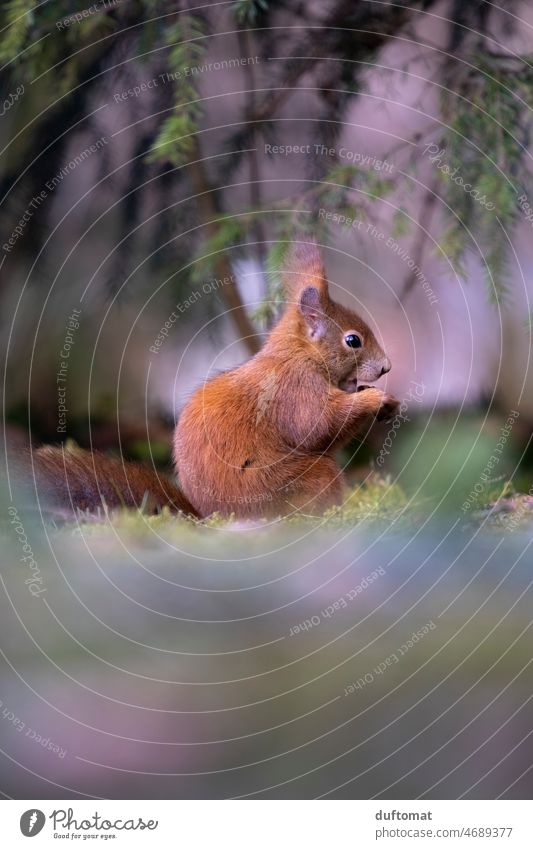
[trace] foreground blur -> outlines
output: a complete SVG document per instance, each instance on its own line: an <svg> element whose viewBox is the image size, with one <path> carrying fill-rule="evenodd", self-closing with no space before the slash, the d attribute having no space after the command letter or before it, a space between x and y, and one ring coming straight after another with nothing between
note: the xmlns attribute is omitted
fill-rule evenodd
<svg viewBox="0 0 533 849"><path fill-rule="evenodd" d="M121 520L59 531L44 525L25 509L14 517L3 504L4 538L2 545L0 734L2 753L2 790L10 796L32 798L95 797L214 798L244 796L287 798L331 797L529 798L533 790L531 764L531 614L530 535L471 528L455 519L404 531L358 528L329 530L324 523L245 527L196 527L176 521Z"/></svg>

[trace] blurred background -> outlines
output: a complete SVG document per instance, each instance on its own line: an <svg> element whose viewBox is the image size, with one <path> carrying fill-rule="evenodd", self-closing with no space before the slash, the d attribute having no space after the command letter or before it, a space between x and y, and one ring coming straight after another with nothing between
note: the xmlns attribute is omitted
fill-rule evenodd
<svg viewBox="0 0 533 849"><path fill-rule="evenodd" d="M212 4L98 0L94 4L8 0L0 8L0 342L3 364L3 449L0 738L2 765L0 789L7 797L222 797L226 796L444 798L531 795L531 561L533 376L531 366L533 2L422 0L397 4L372 0L224 0ZM404 403L405 417L395 429L382 424L341 456L352 490L346 507L323 518L250 526L125 514L52 522L38 496L21 490L15 469L27 447L68 441L170 469L172 429L190 392L210 375L253 356L281 310L280 270L290 244L311 237L322 245L333 296L370 321L394 365L385 385Z"/></svg>

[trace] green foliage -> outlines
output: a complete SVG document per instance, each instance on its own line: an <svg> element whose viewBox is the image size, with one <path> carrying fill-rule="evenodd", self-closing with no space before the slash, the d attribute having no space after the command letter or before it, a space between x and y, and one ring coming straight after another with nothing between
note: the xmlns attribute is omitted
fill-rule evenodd
<svg viewBox="0 0 533 849"><path fill-rule="evenodd" d="M491 300L498 302L505 296L507 288L507 263L508 245L506 233L512 230L519 216L517 200L519 186L530 184L527 162L527 148L522 142L528 119L526 104L533 102L533 71L524 60L519 71L486 52L477 51L472 58L467 79L458 81L457 92L447 91L443 97L443 115L449 127L441 142L448 171L439 173L443 197L451 211L451 220L441 245L459 271L467 251L481 252ZM472 188L468 191L453 178L454 174Z"/></svg>
<svg viewBox="0 0 533 849"><path fill-rule="evenodd" d="M443 233L439 238L437 251L440 259L444 258L450 262L454 270L463 281L466 281L467 275L465 264L465 256L468 246L465 242L465 235L462 226L454 222L447 226Z"/></svg>
<svg viewBox="0 0 533 849"><path fill-rule="evenodd" d="M151 439L150 441L146 440L138 440L131 442L128 446L129 453L132 458L144 462L153 463L158 466L168 465L171 461L171 447L168 442L160 439Z"/></svg>
<svg viewBox="0 0 533 849"><path fill-rule="evenodd" d="M393 214L392 234L394 238L400 238L406 235L410 230L411 223L407 211L404 207L401 207Z"/></svg>
<svg viewBox="0 0 533 849"><path fill-rule="evenodd" d="M27 34L33 22L33 12L27 9L27 4L26 0L10 0L4 5L3 20L3 31L0 43L0 61L3 63L16 59L25 45Z"/></svg>
<svg viewBox="0 0 533 849"><path fill-rule="evenodd" d="M266 265L267 275L271 285L271 295L276 302L281 302L284 297L280 273L286 261L287 254L291 244L289 240L280 240L273 243L270 247L267 257Z"/></svg>
<svg viewBox="0 0 533 849"><path fill-rule="evenodd" d="M414 510L407 512L408 499L404 491L387 477L381 477L376 475L369 478L362 484L353 488L349 493L344 503L340 506L326 511L324 517L328 525L347 527L362 523L390 528L391 526L415 520Z"/></svg>
<svg viewBox="0 0 533 849"><path fill-rule="evenodd" d="M239 216L225 215L216 220L216 229L204 242L201 250L196 255L194 265L191 270L191 281L197 282L205 278L205 275L211 271L218 255L233 246L244 243L246 236L246 219Z"/></svg>
<svg viewBox="0 0 533 849"><path fill-rule="evenodd" d="M326 511L323 516L309 516L299 512L281 520L275 526L276 530L295 526L320 525L324 530L338 528L350 529L356 525L375 527L404 527L417 520L412 506L408 511L408 500L402 489L387 478L375 475L368 478L364 483L347 490L344 504ZM167 507L158 515L147 515L141 510L121 508L107 513L102 512L97 516L80 512L76 519L76 527L83 524L83 530L103 534L126 533L134 537L150 536L154 531L163 533L168 540L183 541L184 535L205 536L207 528L230 528L235 517L224 518L217 513L203 520L197 520L180 514L176 516ZM262 522L258 522L257 534L261 536L273 526L265 520L265 529L261 528Z"/></svg>
<svg viewBox="0 0 533 849"><path fill-rule="evenodd" d="M77 85L95 58L102 60L111 49L118 53L117 67L153 62L155 70L163 60L173 91L173 107L142 148L151 150L143 162L169 162L178 167L194 160L202 109L196 86L202 75L190 71L203 63L208 44L206 21L215 20L206 6L202 14L179 11L179 5L143 0L97 11L59 31L55 24L74 11L68 0L30 3L25 0L8 0L0 6L0 60L8 65L4 75L28 82L53 67L57 67L27 93L25 108L31 112L30 100L33 95L44 122L53 100L82 97ZM492 45L483 39L466 40L458 42L461 53L443 66L445 82L440 110L446 130L439 141L451 172L455 171L495 208L488 209L446 174L438 172L440 193L450 210L439 245L459 273L464 275L466 254L472 251L484 262L490 297L497 302L506 294L508 275L508 234L520 218L516 195L532 186L527 165L529 107L533 107L533 74L528 55L517 59L491 53ZM383 200L399 189L398 177L344 163L340 162L307 189L276 203L279 214L264 219L264 233L281 243L308 232L327 242L338 223L329 224L315 215L319 205L347 218L370 219ZM332 4L336 15L342 7L347 29L335 26L318 33L302 25L301 55L312 57L323 53L352 62L339 61L337 76L328 77L328 86L343 93L342 99L324 101L324 119L343 118L359 87L354 56L367 59L387 41L375 39L370 46L354 41L348 26L355 23L363 33L360 3L347 13L341 3ZM287 14L283 0L233 0L229 9L237 26L256 30L246 34L252 46L263 49L277 27L277 13ZM263 213L255 196L255 208L244 208L236 219L223 218L217 233L204 240L206 229L198 230L199 260L193 273L200 274L209 264L209 257L231 246L245 244L251 223ZM265 322L274 317L281 289L273 268L282 262L274 247L269 254L270 291L257 316ZM255 104L262 119L252 124L258 140L268 139L277 126L275 109L271 113L258 91ZM393 216L392 233L399 238L410 232L409 218L403 206ZM280 90L284 81L297 79L293 58L279 64ZM383 14L392 34L404 24L393 10ZM96 72L83 84L83 96L98 87L100 75ZM65 125L57 127L58 146L72 138ZM305 23L305 7L293 8L295 19ZM247 152L231 156L232 167L239 167ZM322 67L318 59L312 70L320 83ZM242 112L243 133L250 132L246 115ZM223 209L226 198L222 191L216 197ZM40 123L36 119L31 131L38 137ZM161 23L157 18L160 13L170 12ZM116 38L100 41L111 32ZM372 24L374 12L367 10Z"/></svg>
<svg viewBox="0 0 533 849"><path fill-rule="evenodd" d="M202 112L196 90L191 81L194 77L190 70L198 66L205 52L205 28L203 22L194 15L180 16L179 21L168 29L164 42L169 47L168 62L175 92L175 103L172 114L164 121L149 155L149 161L167 160L178 166L186 163L194 149L194 138L198 128L198 122Z"/></svg>
<svg viewBox="0 0 533 849"><path fill-rule="evenodd" d="M253 318L262 328L267 328L275 322L282 312L286 299L286 294L281 274L290 247L295 238L305 235L304 231L295 224L293 216L288 214L278 216L276 232L276 238L269 248L266 260L266 268L267 290L265 298L253 314Z"/></svg>
<svg viewBox="0 0 533 849"><path fill-rule="evenodd" d="M290 244L289 240L279 239L271 244L267 255L266 268L268 291L265 299L255 312L253 318L261 327L268 327L280 313L285 299L285 294L280 272L284 265Z"/></svg>
<svg viewBox="0 0 533 849"><path fill-rule="evenodd" d="M264 0L235 0L232 9L233 13L238 24L243 26L255 23L260 14L266 12L268 9L268 3Z"/></svg>
<svg viewBox="0 0 533 849"><path fill-rule="evenodd" d="M274 223L274 241L267 256L266 266L268 289L264 303L255 311L254 318L266 327L278 316L285 298L282 281L279 273L284 264L285 256L291 242L309 235L325 245L332 240L332 229L341 226L351 227L348 221L368 219L374 201L385 197L394 191L395 183L393 179L384 179L381 175L354 165L340 163L333 166L323 179L306 191L287 198L278 204L280 212ZM329 221L320 213L321 209L335 213L335 221Z"/></svg>
<svg viewBox="0 0 533 849"><path fill-rule="evenodd" d="M107 11L105 7L68 26L58 29L56 25L75 11L67 0L57 0L43 4L35 4L34 8L28 9L28 3L23 0L10 0L0 8L0 61L5 67L4 73L10 73L16 81L32 82L43 73L44 77L41 85L50 89L50 95L55 101L59 95L69 95L78 83L81 70L94 54L93 44L116 28L118 23ZM38 93L39 109L43 107L43 90L39 87ZM55 72L46 74L52 67Z"/></svg>

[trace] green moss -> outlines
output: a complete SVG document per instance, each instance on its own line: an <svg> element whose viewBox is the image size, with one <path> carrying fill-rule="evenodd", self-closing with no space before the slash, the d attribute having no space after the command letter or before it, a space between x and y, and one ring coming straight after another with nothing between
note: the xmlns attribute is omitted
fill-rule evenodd
<svg viewBox="0 0 533 849"><path fill-rule="evenodd" d="M325 528L353 527L358 524L385 526L401 522L402 526L413 521L413 510L404 491L397 484L391 483L389 478L372 475L367 481L348 490L346 500L341 506L329 509L321 516L312 516L300 513L279 520L276 524L276 529L301 525L320 525ZM75 533L80 530L85 534L123 534L137 538L155 534L173 537L190 534L199 535L207 528L230 529L236 521L235 516L223 517L217 513L201 521L182 515L173 515L167 507L159 515L146 515L141 510L121 509L93 514L79 512L75 522L66 524L58 533ZM263 523L258 519L255 523L259 532ZM265 527L272 528L271 523L264 520Z"/></svg>
<svg viewBox="0 0 533 849"><path fill-rule="evenodd" d="M320 526L324 530L350 529L356 526L374 530L389 528L408 530L416 527L423 518L432 512L435 503L429 498L413 500L404 489L388 477L372 474L364 482L349 489L343 505L329 509L321 516L296 513L276 521L258 519L246 523L248 545L255 539L264 539L264 534L275 534ZM182 545L189 541L202 540L209 544L220 545L220 536L206 533L210 529L233 534L239 521L235 516L224 517L217 513L201 521L182 514L175 515L165 508L159 515L146 515L140 510L120 509L109 512L101 511L97 515L79 512L75 520L57 529L57 535L81 534L91 537L123 536L142 543L163 538L171 544ZM496 484L486 490L470 513L464 515L464 525L482 525L499 530L517 530L530 527L533 520L533 498L516 491L511 482Z"/></svg>

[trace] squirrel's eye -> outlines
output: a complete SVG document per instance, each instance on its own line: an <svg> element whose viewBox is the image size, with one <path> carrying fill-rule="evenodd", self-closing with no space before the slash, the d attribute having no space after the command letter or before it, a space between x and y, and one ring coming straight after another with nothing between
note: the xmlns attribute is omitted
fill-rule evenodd
<svg viewBox="0 0 533 849"><path fill-rule="evenodd" d="M345 336L344 340L347 346L351 348L360 348L362 345L362 341L360 336L354 333L350 333Z"/></svg>

